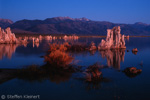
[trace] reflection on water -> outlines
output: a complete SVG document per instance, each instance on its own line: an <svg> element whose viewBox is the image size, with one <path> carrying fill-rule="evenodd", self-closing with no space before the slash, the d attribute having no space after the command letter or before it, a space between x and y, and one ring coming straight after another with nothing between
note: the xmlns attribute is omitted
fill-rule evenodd
<svg viewBox="0 0 150 100"><path fill-rule="evenodd" d="M110 82L110 79L103 77L103 73L102 73L101 69L105 67L103 65L99 65L97 62L96 64L92 65L88 67L87 67L83 73L85 76L83 79L84 82L85 80L85 85L87 90L98 89L102 88L101 87L101 83L106 82Z"/></svg>
<svg viewBox="0 0 150 100"><path fill-rule="evenodd" d="M107 60L107 65L110 67L111 66L116 69L120 70L120 64L122 60L124 63L125 49L117 49L115 50L111 50L99 51L102 57L102 58L106 58Z"/></svg>
<svg viewBox="0 0 150 100"><path fill-rule="evenodd" d="M27 47L27 44L0 44L0 60L4 58L5 57L9 58L10 60L12 56L15 52L18 47L21 46Z"/></svg>
<svg viewBox="0 0 150 100"><path fill-rule="evenodd" d="M38 48L40 43L38 42L34 43L33 44L33 48L36 46Z"/></svg>
<svg viewBox="0 0 150 100"><path fill-rule="evenodd" d="M110 67L112 66L114 68L120 70L120 65L121 61L124 62L125 50L123 49L117 49L115 50L108 50L100 51L98 52L102 55L100 56L105 59L106 57L107 61L107 65ZM23 45L15 44L1 44L0 47L1 48L0 53L0 59L3 59L3 57L7 57L7 58L11 59L13 53L14 54L15 52L17 47L21 46ZM38 49L39 46L39 43L34 43L33 45L33 49L35 45ZM90 54L94 55L96 51L97 50L92 50L94 51L90 51ZM43 48L45 47L44 45L48 46L47 43L46 44L42 44ZM28 46L24 44L23 46L26 47ZM19 51L17 52L22 52L20 51ZM81 52L80 55L82 54ZM41 47L40 49L42 49Z"/></svg>
<svg viewBox="0 0 150 100"><path fill-rule="evenodd" d="M73 72L74 72L74 69L71 67L70 67L67 69L62 68L50 65L51 64L46 64L42 66L40 66L32 65L27 67L27 68L17 70L16 73L17 74L14 74L16 77L17 78L28 81L33 82L39 81L41 82L45 80L50 80L50 81L58 84L62 82L68 81L71 77Z"/></svg>
<svg viewBox="0 0 150 100"><path fill-rule="evenodd" d="M0 60L4 58L2 57L6 57L10 59L11 59L13 53L15 53L16 49L19 45L20 44L0 44Z"/></svg>

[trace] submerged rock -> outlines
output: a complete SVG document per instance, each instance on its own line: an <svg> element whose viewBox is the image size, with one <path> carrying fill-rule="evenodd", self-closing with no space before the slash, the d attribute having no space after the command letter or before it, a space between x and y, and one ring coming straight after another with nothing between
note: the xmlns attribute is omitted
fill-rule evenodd
<svg viewBox="0 0 150 100"><path fill-rule="evenodd" d="M116 27L112 28L114 29L107 29L107 35L106 40L102 39L101 42L98 47L99 50L111 49L120 48L124 48L122 49L126 48L125 43L125 36L123 35L121 35L120 30L121 32L120 26Z"/></svg>

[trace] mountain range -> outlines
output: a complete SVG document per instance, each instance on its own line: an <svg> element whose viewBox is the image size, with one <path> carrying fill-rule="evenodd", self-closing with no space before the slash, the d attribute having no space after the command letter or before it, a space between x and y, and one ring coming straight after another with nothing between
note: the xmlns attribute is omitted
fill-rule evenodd
<svg viewBox="0 0 150 100"><path fill-rule="evenodd" d="M112 28L115 26L121 26L121 33L127 35L135 35L133 36L140 35L150 35L150 24L146 24L141 22L139 22L132 24L123 24L115 23L104 21L95 21L85 18L79 18L61 17L55 17L53 18L48 18L44 20L26 20L28 19L21 20L14 22L8 19L0 19L0 27L4 28L9 27L11 28L14 33L32 34L36 33L41 34L66 34L71 35L69 34L84 35L106 35L107 31L107 29Z"/></svg>

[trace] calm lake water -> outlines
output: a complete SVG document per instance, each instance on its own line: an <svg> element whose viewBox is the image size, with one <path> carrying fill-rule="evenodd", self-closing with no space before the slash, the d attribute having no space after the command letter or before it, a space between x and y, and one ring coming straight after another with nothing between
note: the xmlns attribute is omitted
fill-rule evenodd
<svg viewBox="0 0 150 100"><path fill-rule="evenodd" d="M45 100L99 100L97 99L104 100L150 100L150 69L150 37L145 37L139 38L131 38L128 40L126 40L126 47L127 47L125 51L102 51L75 53L72 54L75 59L73 62L74 63L81 66L85 69L89 66L98 63L106 67L100 69L106 81L100 81L96 83L88 82L82 79L83 73L68 73L58 72L54 74L50 74L49 78L44 79L40 81L36 80L30 81L18 78L11 78L4 81L0 81L0 95L40 95L40 99ZM29 65L40 65L40 66L45 64L44 59L40 56L44 56L49 48L48 42L49 44L52 41L42 41L39 45L34 45L30 42L26 47L22 45L8 45L0 44L0 69L4 69L7 68L12 69L21 68L25 67ZM126 75L126 74L122 72L125 68L130 67L134 67L138 69L142 69L142 73L134 77L130 77ZM99 44L102 38L81 38L76 41L71 41L76 43L77 42L81 43L90 44L92 40L97 45ZM137 54L133 54L132 51L133 48L137 48L138 50ZM64 41L55 40L54 42L62 42ZM129 50L129 52L126 51Z"/></svg>

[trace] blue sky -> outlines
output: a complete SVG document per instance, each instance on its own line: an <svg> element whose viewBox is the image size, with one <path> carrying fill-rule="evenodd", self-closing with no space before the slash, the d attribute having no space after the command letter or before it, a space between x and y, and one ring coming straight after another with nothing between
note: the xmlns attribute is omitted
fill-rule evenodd
<svg viewBox="0 0 150 100"><path fill-rule="evenodd" d="M92 20L101 21L108 21L116 23L129 23L142 22L150 24L150 0L0 0L0 18L4 18L9 19L15 21L23 19L40 19L42 20L48 18L62 16L68 16L74 18L78 18L85 17Z"/></svg>

